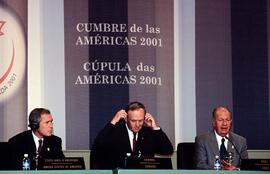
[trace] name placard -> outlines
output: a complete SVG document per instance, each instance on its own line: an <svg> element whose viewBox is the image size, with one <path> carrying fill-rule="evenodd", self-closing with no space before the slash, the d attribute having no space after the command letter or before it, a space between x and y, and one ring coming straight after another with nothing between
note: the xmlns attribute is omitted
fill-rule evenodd
<svg viewBox="0 0 270 174"><path fill-rule="evenodd" d="M85 169L85 166L83 157L66 157L68 158L58 159L44 159L40 161L39 168L41 170L78 170L82 169L81 170Z"/></svg>
<svg viewBox="0 0 270 174"><path fill-rule="evenodd" d="M242 159L241 164L241 170L255 170L270 171L270 159Z"/></svg>
<svg viewBox="0 0 270 174"><path fill-rule="evenodd" d="M136 158L135 158L130 157L125 160L125 168L128 169L172 169L172 167L171 158L156 158L152 157Z"/></svg>

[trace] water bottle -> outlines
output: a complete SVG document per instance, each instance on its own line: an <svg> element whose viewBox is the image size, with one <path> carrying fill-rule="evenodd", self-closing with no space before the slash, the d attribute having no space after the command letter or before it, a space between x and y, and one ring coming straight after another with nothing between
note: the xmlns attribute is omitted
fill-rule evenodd
<svg viewBox="0 0 270 174"><path fill-rule="evenodd" d="M220 158L217 154L215 157L214 166L214 170L220 170L221 168L221 163Z"/></svg>
<svg viewBox="0 0 270 174"><path fill-rule="evenodd" d="M30 170L30 159L28 158L28 154L24 154L24 157L22 163L22 170Z"/></svg>
<svg viewBox="0 0 270 174"><path fill-rule="evenodd" d="M126 169L127 167L127 160L131 155L131 153L126 153L126 155L124 159L124 161L123 168Z"/></svg>

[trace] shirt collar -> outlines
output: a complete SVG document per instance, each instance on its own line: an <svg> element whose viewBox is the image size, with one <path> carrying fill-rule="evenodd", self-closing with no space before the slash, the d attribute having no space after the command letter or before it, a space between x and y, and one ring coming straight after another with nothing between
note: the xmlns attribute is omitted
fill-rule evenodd
<svg viewBox="0 0 270 174"><path fill-rule="evenodd" d="M132 131L128 128L127 124L125 124L128 132L129 137L132 138L133 138L134 134L133 135L133 131ZM138 133L136 133L136 140L138 136Z"/></svg>
<svg viewBox="0 0 270 174"><path fill-rule="evenodd" d="M39 138L35 135L33 131L32 130L32 135L37 149L38 149L39 143L40 138ZM41 140L43 141L44 139L42 136Z"/></svg>
<svg viewBox="0 0 270 174"><path fill-rule="evenodd" d="M224 137L220 136L216 131L217 130L214 130L216 139L218 144L219 149L220 147L222 138L226 139L225 140L224 143L227 150L227 148L228 140ZM229 137L229 134L227 134L226 137Z"/></svg>
<svg viewBox="0 0 270 174"><path fill-rule="evenodd" d="M133 138L134 136L133 131L131 131L128 127L126 123L125 126L126 124L126 128L128 132L129 140L131 148L132 150L133 148ZM136 133L136 140L138 140L138 133Z"/></svg>

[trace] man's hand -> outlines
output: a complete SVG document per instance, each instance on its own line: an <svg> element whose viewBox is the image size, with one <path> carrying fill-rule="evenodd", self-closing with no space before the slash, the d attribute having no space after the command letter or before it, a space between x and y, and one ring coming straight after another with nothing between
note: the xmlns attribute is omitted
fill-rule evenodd
<svg viewBox="0 0 270 174"><path fill-rule="evenodd" d="M121 109L123 110L119 110L115 115L111 121L112 122L110 123L114 125L122 119L125 119L126 121L127 116L127 112L126 114L125 110Z"/></svg>
<svg viewBox="0 0 270 174"><path fill-rule="evenodd" d="M158 127L155 120L151 114L150 113L146 113L145 118L145 124L153 129L159 128Z"/></svg>
<svg viewBox="0 0 270 174"><path fill-rule="evenodd" d="M223 160L221 161L222 165L221 169L224 170L237 170L240 169L232 165L227 161L225 160Z"/></svg>

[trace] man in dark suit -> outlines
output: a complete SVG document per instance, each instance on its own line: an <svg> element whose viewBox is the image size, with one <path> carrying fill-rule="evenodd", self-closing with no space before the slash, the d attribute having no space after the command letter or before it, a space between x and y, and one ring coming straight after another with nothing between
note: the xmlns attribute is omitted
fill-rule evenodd
<svg viewBox="0 0 270 174"><path fill-rule="evenodd" d="M32 130L25 131L14 136L14 137L10 138L8 142L10 147L11 155L11 169L16 170L22 170L22 161L24 154L28 154L30 161L30 169L33 170L37 168L38 162L42 159L64 158L64 155L62 151L62 142L61 138L57 137L58 136L53 135L53 119L51 114L49 110L42 108L37 108L32 110L29 116L29 126Z"/></svg>
<svg viewBox="0 0 270 174"><path fill-rule="evenodd" d="M146 112L145 108L143 104L138 102L132 102L127 106L126 110L122 110L118 111L111 121L105 127L97 136L93 145L91 149L91 159L90 164L92 169L114 169L118 167L123 167L123 161L126 156L141 157L153 157L155 154L170 155L173 153L173 147L170 141L166 135L157 124L155 120L151 114Z"/></svg>
<svg viewBox="0 0 270 174"><path fill-rule="evenodd" d="M213 130L205 134L197 136L195 139L195 162L196 168L201 169L213 169L214 165L215 157L218 156L221 158L221 169L226 170L235 170L240 168L241 159L245 159L248 158L247 147L246 139L245 138L230 131L232 124L232 116L231 112L228 108L224 107L218 107L213 110L212 118L212 122ZM232 159L229 159L231 155Z"/></svg>

